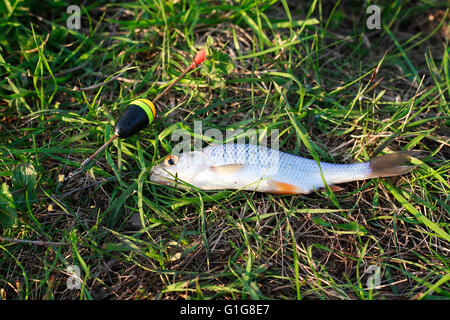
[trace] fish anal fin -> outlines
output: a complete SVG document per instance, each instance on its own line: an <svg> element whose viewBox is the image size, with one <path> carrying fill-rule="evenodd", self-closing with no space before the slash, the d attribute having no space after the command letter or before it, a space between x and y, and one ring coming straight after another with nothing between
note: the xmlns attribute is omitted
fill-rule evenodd
<svg viewBox="0 0 450 320"><path fill-rule="evenodd" d="M345 190L346 189L342 187L337 185L329 185L330 189L334 192L340 192Z"/></svg>
<svg viewBox="0 0 450 320"><path fill-rule="evenodd" d="M242 164L226 164L228 165L216 166L211 166L210 169L211 170L215 173L221 175L219 174L229 175L237 172L244 168L244 165Z"/></svg>
<svg viewBox="0 0 450 320"><path fill-rule="evenodd" d="M337 185L328 185L331 190L331 191L336 192L340 192L345 190L346 189L342 187ZM318 189L318 190L322 191L326 189L325 187L322 187Z"/></svg>
<svg viewBox="0 0 450 320"><path fill-rule="evenodd" d="M271 187L269 191L270 192L276 194L295 194L304 193L296 186L292 184L279 181L271 180L269 180L270 186Z"/></svg>

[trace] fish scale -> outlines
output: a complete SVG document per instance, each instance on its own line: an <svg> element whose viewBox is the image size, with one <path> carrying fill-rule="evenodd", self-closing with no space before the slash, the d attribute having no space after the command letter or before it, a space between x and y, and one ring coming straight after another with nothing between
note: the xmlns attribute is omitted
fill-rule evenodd
<svg viewBox="0 0 450 320"><path fill-rule="evenodd" d="M222 145L211 145L205 148L203 151L214 165L218 166L234 164L244 164L255 173L256 180L267 179L272 179L278 181L295 185L301 189L310 191L324 186L319 167L316 161L265 147L247 144L224 144ZM333 164L324 162L320 162L320 166L327 184L333 184L348 181L364 179L370 174L370 166L368 162L351 164Z"/></svg>
<svg viewBox="0 0 450 320"><path fill-rule="evenodd" d="M396 176L410 171L415 167L400 165L410 158L407 152L397 152L379 157L367 162L348 164L337 164L320 162L320 168L316 161L262 146L247 144L238 144L230 143L219 145L213 144L200 151L196 151L183 153L178 156L169 156L171 161L165 161L163 165L154 166L150 180L173 186L173 181L177 179L204 190L236 189L286 194L309 193L324 186L324 179L328 185L333 187L335 184L378 177ZM183 186L179 182L177 186Z"/></svg>

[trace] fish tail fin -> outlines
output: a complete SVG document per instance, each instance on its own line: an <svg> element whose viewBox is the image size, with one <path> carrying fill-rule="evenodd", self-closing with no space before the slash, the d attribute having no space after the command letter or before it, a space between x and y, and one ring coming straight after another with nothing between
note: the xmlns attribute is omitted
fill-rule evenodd
<svg viewBox="0 0 450 320"><path fill-rule="evenodd" d="M396 176L404 174L412 170L417 167L413 165L408 165L410 162L412 156L419 156L419 153L414 151L401 151L388 154L384 155L373 159L369 161L371 171L368 178L387 177Z"/></svg>

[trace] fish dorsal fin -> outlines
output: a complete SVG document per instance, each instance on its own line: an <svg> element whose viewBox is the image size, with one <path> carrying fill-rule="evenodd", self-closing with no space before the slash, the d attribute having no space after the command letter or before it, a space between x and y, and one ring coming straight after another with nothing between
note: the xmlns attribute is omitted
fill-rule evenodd
<svg viewBox="0 0 450 320"><path fill-rule="evenodd" d="M242 164L226 164L228 165L215 166L211 166L210 168L214 173L219 174L229 175L237 172L244 168L244 165Z"/></svg>

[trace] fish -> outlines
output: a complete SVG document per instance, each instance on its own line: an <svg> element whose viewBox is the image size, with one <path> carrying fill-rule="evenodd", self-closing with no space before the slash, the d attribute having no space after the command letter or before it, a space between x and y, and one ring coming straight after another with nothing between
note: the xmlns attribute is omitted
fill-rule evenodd
<svg viewBox="0 0 450 320"><path fill-rule="evenodd" d="M319 162L320 166L315 160L309 159L263 146L257 145L237 143L226 143L224 144L212 144L200 150L168 155L163 162L154 166L151 173L150 180L156 183L184 188L190 188L194 187L204 190L244 190L277 194L306 194L326 188L324 181L334 192L343 190L338 184L381 177L399 176L413 170L416 166L404 165L412 159L408 151L400 151L380 156L366 162L346 164L338 164L323 162Z"/></svg>

